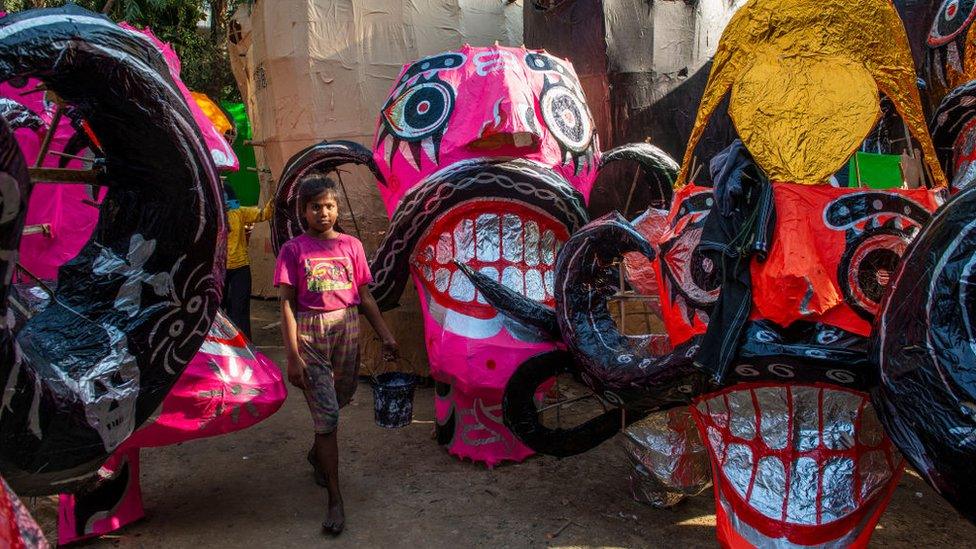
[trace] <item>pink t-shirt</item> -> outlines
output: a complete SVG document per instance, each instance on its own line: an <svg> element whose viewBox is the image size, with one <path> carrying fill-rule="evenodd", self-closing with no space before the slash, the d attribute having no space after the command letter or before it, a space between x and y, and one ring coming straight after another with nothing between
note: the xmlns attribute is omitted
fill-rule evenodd
<svg viewBox="0 0 976 549"><path fill-rule="evenodd" d="M285 283L296 288L298 312L315 311L333 311L360 304L358 286L373 282L361 241L352 236L340 233L335 239L317 239L304 234L289 240L280 250L277 258L274 281L275 287Z"/></svg>

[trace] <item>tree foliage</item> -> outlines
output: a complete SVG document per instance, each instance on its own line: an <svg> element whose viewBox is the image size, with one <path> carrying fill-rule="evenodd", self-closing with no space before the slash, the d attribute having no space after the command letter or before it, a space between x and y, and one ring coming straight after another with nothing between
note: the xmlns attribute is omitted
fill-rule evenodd
<svg viewBox="0 0 976 549"><path fill-rule="evenodd" d="M137 27L149 27L162 40L171 44L182 61L182 79L190 89L206 93L215 99L240 100L240 95L232 75L226 48L226 32L229 16L239 5L253 3L253 0L75 0L71 2L99 13L108 7L107 15L116 21L126 21ZM61 6L69 2L65 0L2 0L3 11L12 12L26 9ZM209 31L197 25L208 16L211 23Z"/></svg>

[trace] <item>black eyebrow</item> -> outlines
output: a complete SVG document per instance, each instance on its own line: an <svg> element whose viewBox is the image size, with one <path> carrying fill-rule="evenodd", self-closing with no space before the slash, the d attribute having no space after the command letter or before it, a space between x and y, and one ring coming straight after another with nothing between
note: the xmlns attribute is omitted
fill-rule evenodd
<svg viewBox="0 0 976 549"><path fill-rule="evenodd" d="M440 70L455 69L463 66L466 60L465 55L458 53L445 53L419 60L408 67L399 81L397 85L423 72Z"/></svg>

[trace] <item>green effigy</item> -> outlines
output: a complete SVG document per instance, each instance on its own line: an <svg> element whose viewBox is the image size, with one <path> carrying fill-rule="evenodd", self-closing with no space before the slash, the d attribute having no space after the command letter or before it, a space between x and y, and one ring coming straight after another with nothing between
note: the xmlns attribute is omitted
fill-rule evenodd
<svg viewBox="0 0 976 549"><path fill-rule="evenodd" d="M221 106L228 113L235 125L237 131L237 135L232 147L239 160L240 167L239 171L226 174L226 180L234 190L241 205L246 206L258 206L260 191L260 184L256 168L256 160L253 146L244 144L253 137L250 123L244 104L222 101Z"/></svg>

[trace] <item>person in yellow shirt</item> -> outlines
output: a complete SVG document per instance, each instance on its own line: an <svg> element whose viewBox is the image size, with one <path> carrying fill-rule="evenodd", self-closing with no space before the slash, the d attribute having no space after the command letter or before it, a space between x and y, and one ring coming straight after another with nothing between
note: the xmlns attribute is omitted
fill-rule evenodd
<svg viewBox="0 0 976 549"><path fill-rule="evenodd" d="M234 191L229 185L225 184L224 189L228 227L227 242L227 266L225 278L223 299L221 306L229 318L247 338L251 339L250 314L250 299L252 282L246 230L248 225L269 220L273 213L273 200L269 200L264 208L250 207L241 207Z"/></svg>

